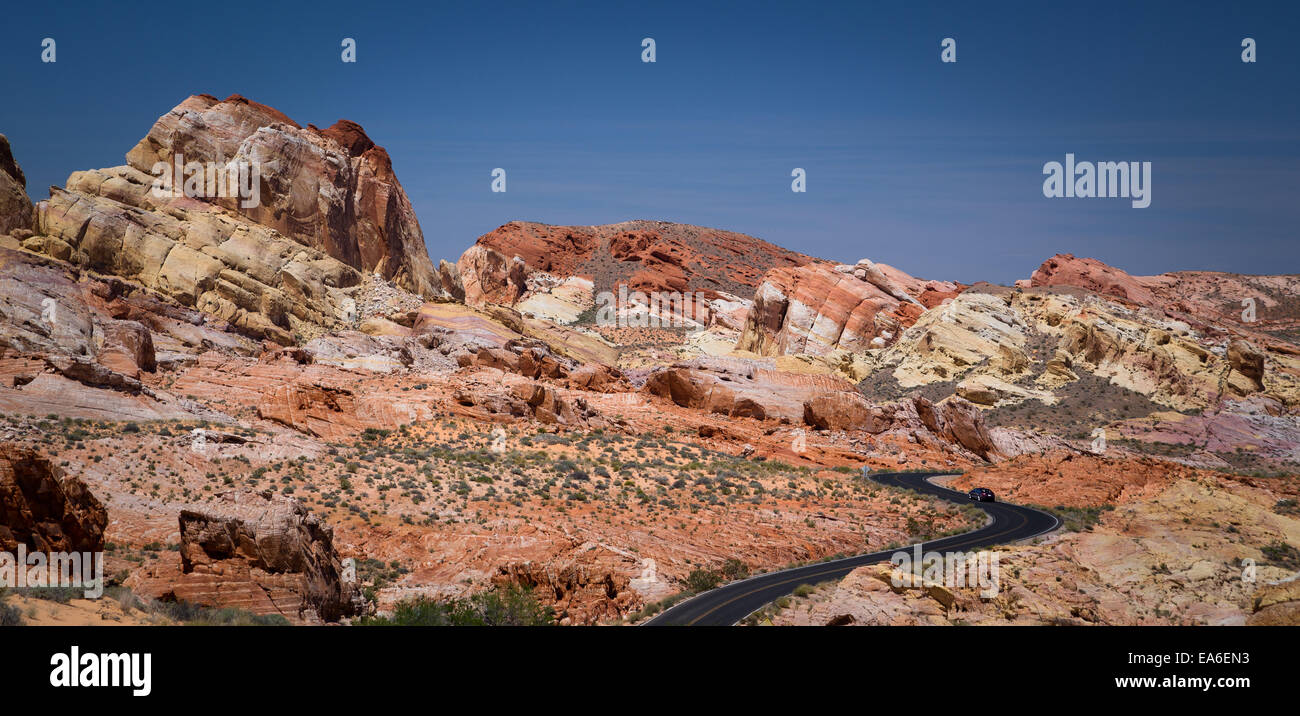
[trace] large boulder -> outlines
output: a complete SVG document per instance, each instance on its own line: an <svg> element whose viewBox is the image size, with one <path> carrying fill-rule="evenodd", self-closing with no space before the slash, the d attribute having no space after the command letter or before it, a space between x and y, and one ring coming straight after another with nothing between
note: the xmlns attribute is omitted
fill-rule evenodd
<svg viewBox="0 0 1300 716"><path fill-rule="evenodd" d="M842 430L865 429L868 425L873 423L872 406L863 396L857 393L841 392L829 392L815 396L804 403L804 422L819 430Z"/></svg>
<svg viewBox="0 0 1300 716"><path fill-rule="evenodd" d="M1294 576L1289 579L1263 586L1256 591L1251 600L1251 613L1246 623L1253 626L1293 626L1300 625L1300 577Z"/></svg>
<svg viewBox="0 0 1300 716"><path fill-rule="evenodd" d="M0 551L13 553L21 543L30 550L46 552L99 552L103 550L103 533L108 521L106 509L79 478L68 475L49 458L33 449L13 444L1 444L0 449Z"/></svg>
<svg viewBox="0 0 1300 716"><path fill-rule="evenodd" d="M1227 355L1228 361L1233 371L1245 379L1246 389L1242 392L1252 392L1263 388L1263 380L1265 369L1265 353L1254 345L1241 340L1232 340L1228 346Z"/></svg>
<svg viewBox="0 0 1300 716"><path fill-rule="evenodd" d="M345 579L345 568L333 544L333 531L295 499L280 495L240 491L220 494L218 506L201 511L183 510L179 518L181 575L170 591L175 599L211 607L239 607L257 614L279 614L294 622L334 621L361 613L362 605L356 580Z"/></svg>
<svg viewBox="0 0 1300 716"><path fill-rule="evenodd" d="M968 401L954 394L936 404L923 397L914 397L913 402L918 416L923 424L933 433L959 445L984 458L990 460L999 456L998 450L985 424L980 410Z"/></svg>
<svg viewBox="0 0 1300 716"><path fill-rule="evenodd" d="M156 367L156 357L151 330L138 321L120 320L103 321L101 328L103 340L97 359L102 364L120 373L138 378L140 371L153 372Z"/></svg>

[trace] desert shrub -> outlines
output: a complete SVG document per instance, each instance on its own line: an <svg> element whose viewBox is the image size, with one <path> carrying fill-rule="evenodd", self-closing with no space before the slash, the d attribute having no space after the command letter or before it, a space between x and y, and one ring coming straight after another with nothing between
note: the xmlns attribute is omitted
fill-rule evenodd
<svg viewBox="0 0 1300 716"><path fill-rule="evenodd" d="M1300 549L1283 542L1278 542L1261 548L1264 558L1271 564L1290 570L1300 570Z"/></svg>
<svg viewBox="0 0 1300 716"><path fill-rule="evenodd" d="M478 593L466 598L433 599L422 597L403 601L396 605L391 617L366 617L355 622L362 626L546 626L555 624L553 609L542 605L528 588L513 585Z"/></svg>
<svg viewBox="0 0 1300 716"><path fill-rule="evenodd" d="M19 626L23 625L22 611L19 607L5 603L5 589L0 588L0 627L11 626Z"/></svg>
<svg viewBox="0 0 1300 716"><path fill-rule="evenodd" d="M68 603L73 599L85 599L85 589L78 587L29 587L14 591L27 597L64 604Z"/></svg>
<svg viewBox="0 0 1300 716"><path fill-rule="evenodd" d="M721 583L723 576L718 572L712 570L702 569L695 569L686 577L686 586L689 591L696 592L702 592L710 590L716 587Z"/></svg>
<svg viewBox="0 0 1300 716"><path fill-rule="evenodd" d="M244 610L233 608L214 609L182 601L168 602L154 602L151 611L162 614L174 620L190 626L289 626L290 622L282 615L258 615Z"/></svg>
<svg viewBox="0 0 1300 716"><path fill-rule="evenodd" d="M743 579L749 576L749 568L745 563L735 558L732 558L725 561L721 567L721 571L725 578L729 580Z"/></svg>

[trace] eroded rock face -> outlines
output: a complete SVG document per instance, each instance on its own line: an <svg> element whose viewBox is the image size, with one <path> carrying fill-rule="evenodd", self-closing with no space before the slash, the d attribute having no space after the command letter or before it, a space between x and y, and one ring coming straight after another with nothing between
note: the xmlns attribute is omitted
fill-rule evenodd
<svg viewBox="0 0 1300 716"><path fill-rule="evenodd" d="M888 427L892 421L882 413L874 414L872 405L859 393L831 392L816 396L804 403L804 421L814 428L824 430L841 430L864 429L870 432L880 432Z"/></svg>
<svg viewBox="0 0 1300 716"><path fill-rule="evenodd" d="M1254 626L1291 626L1300 625L1300 580L1299 575L1273 584L1264 585L1253 596L1251 602L1252 613L1247 619L1246 624Z"/></svg>
<svg viewBox="0 0 1300 716"><path fill-rule="evenodd" d="M1241 392L1248 392L1262 389L1264 385L1265 361L1265 354L1257 347L1241 340L1235 340L1230 343L1227 350L1227 358L1231 369L1248 381L1248 388Z"/></svg>
<svg viewBox="0 0 1300 716"><path fill-rule="evenodd" d="M416 420L426 420L432 417L427 400L418 395L397 391L399 395L384 392L371 385L356 385L339 379L338 375L318 378L302 377L288 382L257 386L260 392L256 406L258 416L325 440L336 440L350 437L366 429L392 429Z"/></svg>
<svg viewBox="0 0 1300 716"><path fill-rule="evenodd" d="M935 404L923 397L916 397L913 401L917 413L922 423L932 432L960 445L982 457L990 460L998 456L997 447L984 422L982 412L968 401L955 395Z"/></svg>
<svg viewBox="0 0 1300 716"><path fill-rule="evenodd" d="M867 357L877 368L889 370L900 385L907 388L944 381L959 381L959 391L982 402L991 400L1000 405L1034 398L1050 404L1054 399L1043 391L1064 394L1081 374L1091 373L1117 386L1147 396L1151 401L1181 410L1213 407L1223 400L1262 392L1288 406L1300 400L1300 354L1292 347L1266 336L1255 342L1231 341L1149 308L1133 308L1096 294L1038 288L1014 290L979 284L926 313L889 348Z"/></svg>
<svg viewBox="0 0 1300 716"><path fill-rule="evenodd" d="M219 199L215 202L307 246L311 246L355 269L377 273L410 292L427 297L444 295L438 275L427 253L421 231L407 196L396 178L387 151L374 143L357 123L342 119L323 131L310 124L304 129L278 111L235 94L222 101L205 94L191 97L158 120L145 138L126 155L130 167L148 173L157 161L170 161L175 152L183 152L187 161L249 160L263 165L265 185L257 206L245 207L237 198Z"/></svg>
<svg viewBox="0 0 1300 716"><path fill-rule="evenodd" d="M37 204L34 236L23 247L129 280L228 322L250 336L289 344L356 321L356 307L349 290L360 284L362 272L373 272L424 298L447 296L428 256L416 217L383 149L375 145L355 123L342 120L328 129L302 128L276 110L235 95L223 101L196 94L162 117L127 157L128 165L73 173L64 189L52 189L51 198ZM186 196L177 189L155 192L156 164L169 165L177 155L203 166L243 162L260 170L257 201L238 196L214 196L210 185L200 196Z"/></svg>
<svg viewBox="0 0 1300 716"><path fill-rule="evenodd" d="M1029 278L1030 286L1072 286L1082 288L1099 294L1117 297L1142 305L1153 305L1157 301L1153 293L1136 278L1126 272L1091 258L1077 258L1070 254L1058 254L1046 260Z"/></svg>
<svg viewBox="0 0 1300 716"><path fill-rule="evenodd" d="M21 543L29 550L47 552L100 552L103 548L103 533L108 521L106 509L80 479L66 474L49 458L33 449L10 444L0 444L0 551L13 553Z"/></svg>
<svg viewBox="0 0 1300 716"><path fill-rule="evenodd" d="M824 355L834 350L861 351L891 345L904 329L912 325L928 307L916 297L924 295L933 306L960 290L956 284L920 281L890 267L864 259L856 265L809 264L797 267L775 269L767 273L757 291L736 348L764 355L804 354Z"/></svg>
<svg viewBox="0 0 1300 716"><path fill-rule="evenodd" d="M333 544L333 532L295 499L268 493L234 492L220 495L221 503L209 511L184 510L180 516L180 551L182 575L170 590L175 599L212 607L239 607L257 614L280 614L294 622L335 621L362 612L357 584L344 581L344 566Z"/></svg>
<svg viewBox="0 0 1300 716"><path fill-rule="evenodd" d="M804 422L805 402L817 396L832 392L855 393L852 385L841 379L830 375L800 374L778 371L760 361L729 358L708 358L684 362L653 372L647 379L642 389L645 393L665 398L680 406L733 417L744 417L798 424Z"/></svg>
<svg viewBox="0 0 1300 716"><path fill-rule="evenodd" d="M482 237L462 255L457 267L466 303L475 307L490 304L512 307L524 313L566 324L574 322L581 314L596 307L598 294L645 293L645 299L632 295L618 306L620 318L644 313L697 328L711 325L738 326L748 301L764 272L773 267L804 265L815 259L743 234L669 222L633 221L601 226L554 226L530 222L511 222ZM681 294L681 304L666 308L649 308L649 296L655 294Z"/></svg>
<svg viewBox="0 0 1300 716"><path fill-rule="evenodd" d="M495 419L533 419L546 424L556 424L572 427L596 427L604 425L606 421L593 409L582 396L563 394L554 387L543 382L523 381L505 385L481 386L476 389L457 390L453 395L453 400L461 406L473 409L480 418Z"/></svg>
<svg viewBox="0 0 1300 716"><path fill-rule="evenodd" d="M32 204L25 190L25 177L21 169L13 157L9 141L4 135L0 133L0 235L9 233L14 230L26 230L31 228L32 220Z"/></svg>
<svg viewBox="0 0 1300 716"><path fill-rule="evenodd" d="M501 565L493 579L495 584L523 586L530 589L539 600L552 606L556 611L557 620L562 624L596 624L606 620L617 619L641 601L638 594L629 586L631 581L624 564L627 558L590 545L579 558L563 563L514 562Z"/></svg>
<svg viewBox="0 0 1300 716"><path fill-rule="evenodd" d="M1069 254L1058 254L1047 260L1028 280L1017 283L1026 287L1076 287L1164 311L1194 323L1242 327L1258 330L1286 330L1300 325L1300 315L1294 303L1286 298L1300 292L1300 278L1295 275L1247 275L1210 271L1180 271L1151 276L1136 276L1091 258L1077 258Z"/></svg>
<svg viewBox="0 0 1300 716"><path fill-rule="evenodd" d="M652 221L631 221L599 226L555 226L531 222L511 222L479 238L470 255L476 262L461 261L461 274L466 286L467 302L475 303L470 285L483 266L476 260L486 248L511 261L518 256L528 272L540 271L561 278L596 273L594 262L607 262L612 268L610 277L596 290L609 290L612 285L623 282L636 291L724 291L746 296L758 285L764 272L772 267L802 265L814 259L743 234L695 226ZM485 288L499 284L494 279L479 281Z"/></svg>
<svg viewBox="0 0 1300 716"><path fill-rule="evenodd" d="M555 353L542 341L534 339L510 339L502 347L481 346L459 352L455 357L461 368L478 367L493 368L535 380L544 379L567 383L569 387L596 392L614 392L628 387L620 371L600 363L582 363Z"/></svg>

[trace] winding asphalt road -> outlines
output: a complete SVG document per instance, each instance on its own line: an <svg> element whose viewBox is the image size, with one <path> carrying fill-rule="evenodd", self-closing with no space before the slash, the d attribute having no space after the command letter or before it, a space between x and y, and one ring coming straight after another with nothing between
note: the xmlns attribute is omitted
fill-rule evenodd
<svg viewBox="0 0 1300 716"><path fill-rule="evenodd" d="M889 550L808 565L759 575L725 585L698 595L676 605L647 622L647 626L687 625L696 626L733 626L754 611L794 591L799 585L818 583L842 578L855 568L888 560L897 550ZM1060 525L1057 517L1041 511L1001 502L975 504L992 518L984 527L973 531L922 543L922 552L941 552L966 551L1023 540L1052 531ZM880 473L869 476L883 485L907 488L962 504L969 502L967 494L930 484L929 478L950 473Z"/></svg>

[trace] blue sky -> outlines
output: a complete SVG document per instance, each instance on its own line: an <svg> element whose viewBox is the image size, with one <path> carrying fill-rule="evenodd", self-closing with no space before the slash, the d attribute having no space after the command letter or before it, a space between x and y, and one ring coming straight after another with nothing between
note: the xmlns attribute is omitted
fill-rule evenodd
<svg viewBox="0 0 1300 716"><path fill-rule="evenodd" d="M745 232L816 256L849 261L868 256L927 278L1011 282L1057 251L1096 257L1135 273L1206 269L1259 273L1300 273L1300 7L1295 3L1050 3L805 2L502 2L428 3L408 8L383 2L244 3L26 3L6 9L6 41L0 48L0 131L10 138L35 200L74 170L117 165L157 118L192 93L242 94L283 111L301 124L356 120L387 150L416 209L432 258L455 258L480 235L515 218L561 224L598 224L637 218L670 220ZM1043 198L1042 165L1068 153L1090 160L1153 162L1152 206L1138 210L1121 200ZM958 62L940 63L940 40L955 37ZM343 37L356 38L358 63L339 61ZM492 168L508 170L508 192L490 192ZM807 169L807 193L789 191L793 167ZM1257 40L1258 63L1241 63L1241 39ZM43 37L57 40L57 63L40 63ZM657 63L640 62L643 37L656 39Z"/></svg>

